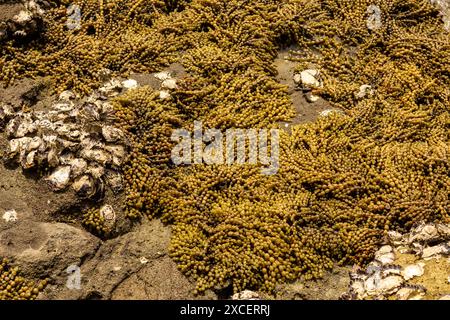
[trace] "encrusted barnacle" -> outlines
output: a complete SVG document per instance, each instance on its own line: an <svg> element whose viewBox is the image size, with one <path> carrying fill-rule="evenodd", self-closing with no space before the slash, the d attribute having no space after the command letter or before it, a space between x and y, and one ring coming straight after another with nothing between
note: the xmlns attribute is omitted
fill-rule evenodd
<svg viewBox="0 0 450 320"><path fill-rule="evenodd" d="M98 192L95 181L90 175L85 174L81 176L77 178L76 178L72 185L72 188L79 196L87 198L91 198L95 196Z"/></svg>
<svg viewBox="0 0 450 320"><path fill-rule="evenodd" d="M10 120L10 118L14 116L15 112L13 107L7 104L3 103L0 102L0 128L2 128L5 124L6 122Z"/></svg>
<svg viewBox="0 0 450 320"><path fill-rule="evenodd" d="M116 194L122 191L124 186L123 183L123 179L122 174L113 170L109 170L107 169L105 173L105 181L106 183L111 189Z"/></svg>
<svg viewBox="0 0 450 320"><path fill-rule="evenodd" d="M50 176L47 177L46 180L54 190L58 191L64 189L69 185L70 179L71 167L69 166L60 166L55 169Z"/></svg>
<svg viewBox="0 0 450 320"><path fill-rule="evenodd" d="M103 126L102 129L102 134L106 141L109 142L115 142L119 140L123 139L123 135L122 131L112 126Z"/></svg>
<svg viewBox="0 0 450 320"><path fill-rule="evenodd" d="M17 112L6 107L2 109L8 122L6 126L6 130L10 140L6 158L15 161L25 169L39 168L46 167L52 169L50 175L46 179L54 190L63 190L71 184L74 190L83 197L93 197L98 194L103 193L105 169L119 171L125 159L126 149L123 132L112 126L111 116L113 112L112 107L108 102L100 102L94 99L89 103L75 100L76 96L69 90L60 95L58 101L52 104L48 110L33 110L27 113ZM122 188L118 187L119 180L115 178L113 186L115 192Z"/></svg>
<svg viewBox="0 0 450 320"><path fill-rule="evenodd" d="M83 224L90 230L94 233L103 236L108 236L114 229L116 222L116 214L114 208L110 205L104 205L99 208L92 208L86 211L83 216Z"/></svg>

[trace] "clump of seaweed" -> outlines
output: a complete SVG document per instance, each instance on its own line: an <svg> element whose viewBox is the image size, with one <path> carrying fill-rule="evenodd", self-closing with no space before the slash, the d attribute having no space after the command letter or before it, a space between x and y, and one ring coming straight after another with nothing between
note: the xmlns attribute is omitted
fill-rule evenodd
<svg viewBox="0 0 450 320"><path fill-rule="evenodd" d="M26 44L18 44L13 41L6 42L0 49L0 66L1 74L0 81L10 83L15 79L25 76L32 77L46 75L51 77L54 82L54 89L58 92L70 88L80 92L87 93L101 84L100 70L109 69L116 74L126 75L132 69L136 71L153 71L170 62L173 53L178 49L175 39L165 37L151 26L154 20L168 10L176 10L178 2L181 7L185 1L171 1L172 4L165 5L162 1L147 0L139 1L111 1L78 0L74 1L57 1L45 12L45 27L39 38ZM77 10L72 12L68 11L69 5Z"/></svg>
<svg viewBox="0 0 450 320"><path fill-rule="evenodd" d="M43 291L47 284L47 280L42 280L38 282L31 281L21 276L19 268L10 266L6 258L0 261L0 300L35 300L39 293Z"/></svg>
<svg viewBox="0 0 450 320"><path fill-rule="evenodd" d="M430 221L448 218L448 109L445 104L448 99L446 72L448 53L443 40L447 36L440 31L438 39L425 43L427 50L410 51L421 64L413 64L408 55L398 53L395 41L437 32L439 25L433 8L424 2L416 14L420 17L416 26L405 18L390 22L390 17L402 10L419 8L416 3L400 8L382 1L378 4L387 12L385 28L392 28L391 34L381 40L366 27L365 3L349 3L337 10L335 1L322 1L320 14L314 14L327 23L309 26L306 20L292 22L280 37L297 39L304 51L298 69L309 64L319 65L325 86L314 91L346 111L347 115L332 114L311 124L295 126L291 135L282 135L280 172L273 177L259 176L257 166L236 167L195 165L191 168L169 168L158 172L153 181L134 188L141 212L161 213L164 220L174 224L171 255L185 273L197 278L199 293L211 287L217 289L232 286L235 293L248 287L272 291L277 283L303 278L307 279L318 278L336 262L362 264L371 260L387 230L407 230L420 220ZM184 127L190 128L189 120L202 120L210 127L218 128L270 126L291 114L289 101L281 96L275 100L281 107L272 106L273 113L264 113L269 98L272 69L258 57L259 51L249 54L244 44L242 50L229 50L226 44L217 45L202 39L199 45L187 51L182 60L193 77L181 83L175 94L175 107L183 115ZM153 201L143 204L145 186L154 185L157 181L163 184ZM197 37L215 37L223 26L209 22L210 26ZM366 97L357 97L362 84L370 84L376 93ZM294 15L298 1L278 13ZM220 6L207 2L205 10L219 10ZM349 18L339 27L333 22L341 16ZM190 9L199 11L198 4L180 14L190 16ZM273 32L267 32L267 42L277 38ZM262 74L255 84L254 74ZM318 6L304 0L303 5ZM135 156L133 162L144 163ZM278 11L268 10L272 16ZM236 42L242 34L236 33ZM239 10L252 10L243 6Z"/></svg>

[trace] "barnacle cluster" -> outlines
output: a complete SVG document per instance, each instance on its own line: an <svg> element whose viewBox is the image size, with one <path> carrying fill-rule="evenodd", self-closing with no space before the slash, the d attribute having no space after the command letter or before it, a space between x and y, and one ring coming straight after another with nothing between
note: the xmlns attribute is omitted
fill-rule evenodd
<svg viewBox="0 0 450 320"><path fill-rule="evenodd" d="M133 69L153 71L172 61L180 62L190 74L172 87L169 99L161 99L161 93L148 87L132 90L112 100L119 127L130 142L129 157L123 169L126 188L126 211L129 217L158 216L174 226L170 252L182 271L196 279L199 291L232 287L234 292L250 289L273 290L278 282L318 278L335 263L363 264L371 261L388 230L407 231L420 221L449 221L449 169L450 34L446 31L438 10L427 0L283 0L247 1L192 0L175 9L167 10L151 1L78 1L83 13L81 28L67 32L61 24L66 7L55 6L50 13L53 20L46 34L47 43L37 52L6 45L0 68L23 67L16 69L28 75L48 74L60 80L61 88L71 85L85 91L97 82L97 70L106 67L118 73L125 73ZM326 114L315 122L293 126L290 133L282 132L280 136L280 169L272 176L261 175L259 164L174 166L170 157L175 142L171 140L172 130L182 128L192 132L193 121L202 121L205 127L225 130L229 128L276 128L279 121L288 121L294 113L287 90L276 82L273 63L279 44L298 44L299 50L291 53L298 72L314 69L320 71L320 85L312 89L312 93L325 99L344 112ZM368 20L374 22L370 6L376 6L381 14L379 24L368 26ZM91 212L86 219L93 225L101 224L97 213ZM4 72L3 80L11 80L11 75Z"/></svg>
<svg viewBox="0 0 450 320"><path fill-rule="evenodd" d="M112 126L113 114L113 106L107 101L110 97L118 94L123 88L122 83L117 80L110 80L84 101L77 101L74 93L70 91L65 91L60 94L59 98L49 109L43 110L20 111L14 112L14 108L6 104L0 105L0 111L6 124L6 132L9 142L9 147L5 157L21 165L23 169L42 169L50 174L45 178L55 191L64 190L70 185L80 196L90 198L103 193L105 182L115 193L122 190L122 176L118 170L125 160L126 152L126 145L123 133L118 129Z"/></svg>
<svg viewBox="0 0 450 320"><path fill-rule="evenodd" d="M43 20L44 10L38 1L30 0L24 0L22 9L16 15L5 21L0 21L0 45L7 41L18 42L31 39L39 35L43 26Z"/></svg>
<svg viewBox="0 0 450 320"><path fill-rule="evenodd" d="M350 273L351 280L348 292L341 297L345 299L383 299L396 298L402 300L414 300L423 299L428 293L428 289L433 289L417 283L418 279L423 283L431 283L423 279L428 276L444 287L431 294L439 296L446 294L445 285L449 283L448 270L450 263L447 258L450 254L450 225L438 223L421 223L408 233L402 234L395 231L389 231L386 238L386 243L375 254L375 258L364 269L356 265ZM440 275L431 272L433 264L437 265L441 264L444 272ZM404 255L409 255L413 259L404 259Z"/></svg>
<svg viewBox="0 0 450 320"><path fill-rule="evenodd" d="M6 259L2 259L0 262L0 300L34 300L38 296L39 292L43 291L47 284L47 280L42 280L38 282L32 281L25 278L20 275L20 271L18 267L12 267Z"/></svg>

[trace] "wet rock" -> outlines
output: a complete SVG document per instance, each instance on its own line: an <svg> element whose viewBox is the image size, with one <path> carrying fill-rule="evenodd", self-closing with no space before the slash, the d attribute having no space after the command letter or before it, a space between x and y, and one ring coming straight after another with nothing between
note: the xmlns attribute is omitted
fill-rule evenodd
<svg viewBox="0 0 450 320"><path fill-rule="evenodd" d="M113 239L105 241L94 256L81 265L81 273L82 277L80 290L69 290L64 286L66 279L61 279L58 285L52 290L47 290L45 299L166 299L198 299L205 298L205 296L194 297L195 284L188 279L178 270L176 265L168 256L167 250L170 239L170 229L157 220L144 222L133 231ZM217 299L217 296L210 291L206 297L210 299ZM142 256L146 259L148 263L141 263Z"/></svg>
<svg viewBox="0 0 450 320"><path fill-rule="evenodd" d="M61 223L43 223L26 220L21 223L10 228L0 232L0 256L8 258L21 266L22 273L36 277L55 277L63 275L67 267L73 264L79 263L94 254L100 243L98 239L83 230Z"/></svg>

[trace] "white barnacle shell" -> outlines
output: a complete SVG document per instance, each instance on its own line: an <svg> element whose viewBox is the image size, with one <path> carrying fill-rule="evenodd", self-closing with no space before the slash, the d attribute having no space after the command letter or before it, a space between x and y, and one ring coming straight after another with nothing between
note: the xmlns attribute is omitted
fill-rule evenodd
<svg viewBox="0 0 450 320"><path fill-rule="evenodd" d="M18 137L16 134L17 130L21 123L21 117L19 116L14 117L16 118L11 119L8 123L6 127L6 132L9 138L10 137Z"/></svg>
<svg viewBox="0 0 450 320"><path fill-rule="evenodd" d="M2 103L0 103L0 121L8 120L8 119L14 115L14 110L12 106Z"/></svg>
<svg viewBox="0 0 450 320"><path fill-rule="evenodd" d="M258 293L250 290L244 290L244 291L237 293L232 296L232 300L260 300L260 297Z"/></svg>
<svg viewBox="0 0 450 320"><path fill-rule="evenodd" d="M396 295L399 300L417 300L416 296L422 297L424 294L422 291L415 288L408 287L404 287L397 291Z"/></svg>
<svg viewBox="0 0 450 320"><path fill-rule="evenodd" d="M17 216L17 212L14 209L5 211L2 217L7 222L14 222L18 220Z"/></svg>
<svg viewBox="0 0 450 320"><path fill-rule="evenodd" d="M369 95L373 94L372 86L365 84L360 86L359 91L356 95L356 97L360 99L365 97L366 95L371 94Z"/></svg>
<svg viewBox="0 0 450 320"><path fill-rule="evenodd" d="M32 121L30 117L25 117L27 118L24 118L17 128L16 132L15 133L15 137L23 137L30 133L33 133L37 128L36 124Z"/></svg>
<svg viewBox="0 0 450 320"><path fill-rule="evenodd" d="M403 278L401 276L395 275L390 275L390 276L373 281L374 285L372 288L366 287L369 294L382 294L386 295L387 294L391 294L397 291L401 286L404 282Z"/></svg>
<svg viewBox="0 0 450 320"><path fill-rule="evenodd" d="M314 87L321 87L323 86L320 80L319 79L319 71L314 69L309 69L302 71L300 74L300 81L303 85L303 86L307 88Z"/></svg>
<svg viewBox="0 0 450 320"><path fill-rule="evenodd" d="M84 150L88 150L96 148L100 148L100 149L104 148L104 144L100 141L95 139L88 136L84 137L86 138L81 139L81 141L80 145ZM83 134L82 135L83 137Z"/></svg>
<svg viewBox="0 0 450 320"><path fill-rule="evenodd" d="M46 115L47 119L55 123L55 126L57 126L61 125L68 116L66 116L68 115L57 110L50 110Z"/></svg>
<svg viewBox="0 0 450 320"><path fill-rule="evenodd" d="M110 205L105 205L100 208L100 215L107 221L115 221L116 219L116 215L114 210L112 206Z"/></svg>
<svg viewBox="0 0 450 320"><path fill-rule="evenodd" d="M422 276L424 272L424 263L416 263L418 264L414 264L406 266L402 271L402 273L401 273L405 280L407 280L411 279L415 277Z"/></svg>
<svg viewBox="0 0 450 320"><path fill-rule="evenodd" d="M57 141L57 136L55 135L43 135L42 138L44 142L50 146L52 146L56 145Z"/></svg>
<svg viewBox="0 0 450 320"><path fill-rule="evenodd" d="M65 188L69 183L71 170L70 166L60 166L55 169L51 175L46 178L46 179L54 190L61 190Z"/></svg>
<svg viewBox="0 0 450 320"><path fill-rule="evenodd" d="M20 139L13 139L9 141L9 153L11 157L19 152L20 152Z"/></svg>
<svg viewBox="0 0 450 320"><path fill-rule="evenodd" d="M366 295L365 282L362 280L358 280L360 279L356 280L351 284L351 288L353 292L355 292L357 296L357 298L361 299L365 297Z"/></svg>
<svg viewBox="0 0 450 320"><path fill-rule="evenodd" d="M25 152L27 149L29 144L32 139L32 138L27 137L23 137L21 138L9 140L9 156L13 156L20 152Z"/></svg>
<svg viewBox="0 0 450 320"><path fill-rule="evenodd" d="M171 96L169 92L165 90L161 90L159 94L159 98L162 100L170 99L171 97Z"/></svg>
<svg viewBox="0 0 450 320"><path fill-rule="evenodd" d="M440 235L443 239L450 239L450 224L448 225L441 224L437 224L437 229Z"/></svg>
<svg viewBox="0 0 450 320"><path fill-rule="evenodd" d="M101 179L105 172L105 168L103 166L93 163L91 165L90 163L87 169L86 168L86 173L91 175L94 179L98 180Z"/></svg>
<svg viewBox="0 0 450 320"><path fill-rule="evenodd" d="M43 140L40 137L36 136L32 138L28 141L27 150L29 151L33 150L38 149L40 148L42 144L44 144Z"/></svg>
<svg viewBox="0 0 450 320"><path fill-rule="evenodd" d="M47 162L50 168L51 167L56 167L60 164L59 157L59 153L55 150L57 149L50 149L47 155Z"/></svg>
<svg viewBox="0 0 450 320"><path fill-rule="evenodd" d="M71 166L72 177L77 177L85 172L87 168L87 163L84 159L76 158L69 161L69 165Z"/></svg>
<svg viewBox="0 0 450 320"><path fill-rule="evenodd" d="M107 125L102 127L102 134L106 141L109 142L114 142L119 140L122 139L123 135L122 131L119 129L115 128L112 126L107 126Z"/></svg>
<svg viewBox="0 0 450 320"><path fill-rule="evenodd" d="M80 156L87 160L96 162L104 166L104 165L108 164L112 162L112 157L109 153L102 149L84 149L80 152Z"/></svg>
<svg viewBox="0 0 450 320"><path fill-rule="evenodd" d="M71 141L79 141L80 135L81 137L81 133L78 129L77 131L78 126L72 125L66 125L60 127L56 130L58 134L67 139Z"/></svg>
<svg viewBox="0 0 450 320"><path fill-rule="evenodd" d="M381 247L375 254L375 259L384 265L393 263L395 259L395 255L391 246L386 245L386 246Z"/></svg>
<svg viewBox="0 0 450 320"><path fill-rule="evenodd" d="M73 102L69 101L61 101L63 102L59 102L53 105L52 108L60 112L64 112L66 113L71 111L74 109L74 105Z"/></svg>
<svg viewBox="0 0 450 320"><path fill-rule="evenodd" d="M50 132L54 131L56 129L56 125L51 121L47 119L43 119L41 120L37 120L36 123L41 131L45 131Z"/></svg>
<svg viewBox="0 0 450 320"><path fill-rule="evenodd" d="M123 188L123 181L122 176L120 173L113 170L106 170L105 175L105 180L106 184L110 187L113 192L116 193L120 192Z"/></svg>
<svg viewBox="0 0 450 320"><path fill-rule="evenodd" d="M94 103L85 103L82 108L81 111L82 116L90 120L100 120L100 114L98 106Z"/></svg>
<svg viewBox="0 0 450 320"><path fill-rule="evenodd" d="M305 97L308 102L311 103L317 102L320 98L319 96L315 95L314 95L310 92L309 92L305 94Z"/></svg>
<svg viewBox="0 0 450 320"><path fill-rule="evenodd" d="M122 85L123 87L128 90L131 89L137 88L138 86L138 84L136 80L132 79L129 79L124 81L123 80Z"/></svg>
<svg viewBox="0 0 450 320"><path fill-rule="evenodd" d="M41 120L46 119L47 115L47 112L49 111L39 110L35 110L37 111L33 111L33 113L34 119L39 120Z"/></svg>
<svg viewBox="0 0 450 320"><path fill-rule="evenodd" d="M422 252L422 257L426 260L428 260L432 258L437 258L441 256L442 255L449 255L450 253L450 245L443 243L440 244L435 246L429 247L424 248Z"/></svg>
<svg viewBox="0 0 450 320"><path fill-rule="evenodd" d="M388 236L389 240L393 242L395 244L399 244L403 242L403 236L401 233L392 230L388 232Z"/></svg>
<svg viewBox="0 0 450 320"><path fill-rule="evenodd" d="M21 164L24 169L29 169L35 166L35 161L37 153L37 151L35 150L29 153L22 159Z"/></svg>
<svg viewBox="0 0 450 320"><path fill-rule="evenodd" d="M110 153L112 157L112 161L115 166L119 167L122 165L125 158L125 149L123 146L119 145L109 145L105 146L105 150L106 150Z"/></svg>
<svg viewBox="0 0 450 320"><path fill-rule="evenodd" d="M83 175L76 179L72 185L72 189L78 194L81 196L90 198L96 194L96 189L94 180L91 176L87 175Z"/></svg>
<svg viewBox="0 0 450 320"><path fill-rule="evenodd" d="M74 159L74 155L71 153L63 153L65 154L61 155L59 159L61 164L64 165L70 165L70 162Z"/></svg>
<svg viewBox="0 0 450 320"><path fill-rule="evenodd" d="M169 79L164 80L162 84L160 85L164 88L171 89L176 89L178 87L177 84L176 79L171 78Z"/></svg>
<svg viewBox="0 0 450 320"><path fill-rule="evenodd" d="M113 97L118 95L122 89L122 84L119 80L115 79L112 79L104 84L97 90L101 93L107 96L108 97Z"/></svg>
<svg viewBox="0 0 450 320"><path fill-rule="evenodd" d="M338 109L328 109L321 111L319 114L320 117L325 117L329 116L333 114L344 114L344 112Z"/></svg>
<svg viewBox="0 0 450 320"><path fill-rule="evenodd" d="M13 17L13 20L18 23L23 25L24 24L32 19L32 14L30 11L26 10L21 10L18 14Z"/></svg>
<svg viewBox="0 0 450 320"><path fill-rule="evenodd" d="M156 72L153 76L159 80L162 81L164 81L171 78L171 76L169 72L165 71L157 73Z"/></svg>
<svg viewBox="0 0 450 320"><path fill-rule="evenodd" d="M61 149L62 150L69 150L74 151L78 149L79 147L79 143L77 142L66 140L67 139L58 138L57 141L58 144L57 144Z"/></svg>
<svg viewBox="0 0 450 320"><path fill-rule="evenodd" d="M421 224L413 230L412 231L409 239L409 243L418 242L422 242L426 243L430 242L439 238L439 234L438 230L435 225L431 224Z"/></svg>
<svg viewBox="0 0 450 320"><path fill-rule="evenodd" d="M71 90L67 90L62 92L61 93L59 96L59 100L68 101L72 100L76 98L76 96Z"/></svg>
<svg viewBox="0 0 450 320"><path fill-rule="evenodd" d="M102 108L101 109L102 114L112 114L114 112L114 108L111 103L107 102L103 102L101 105Z"/></svg>

